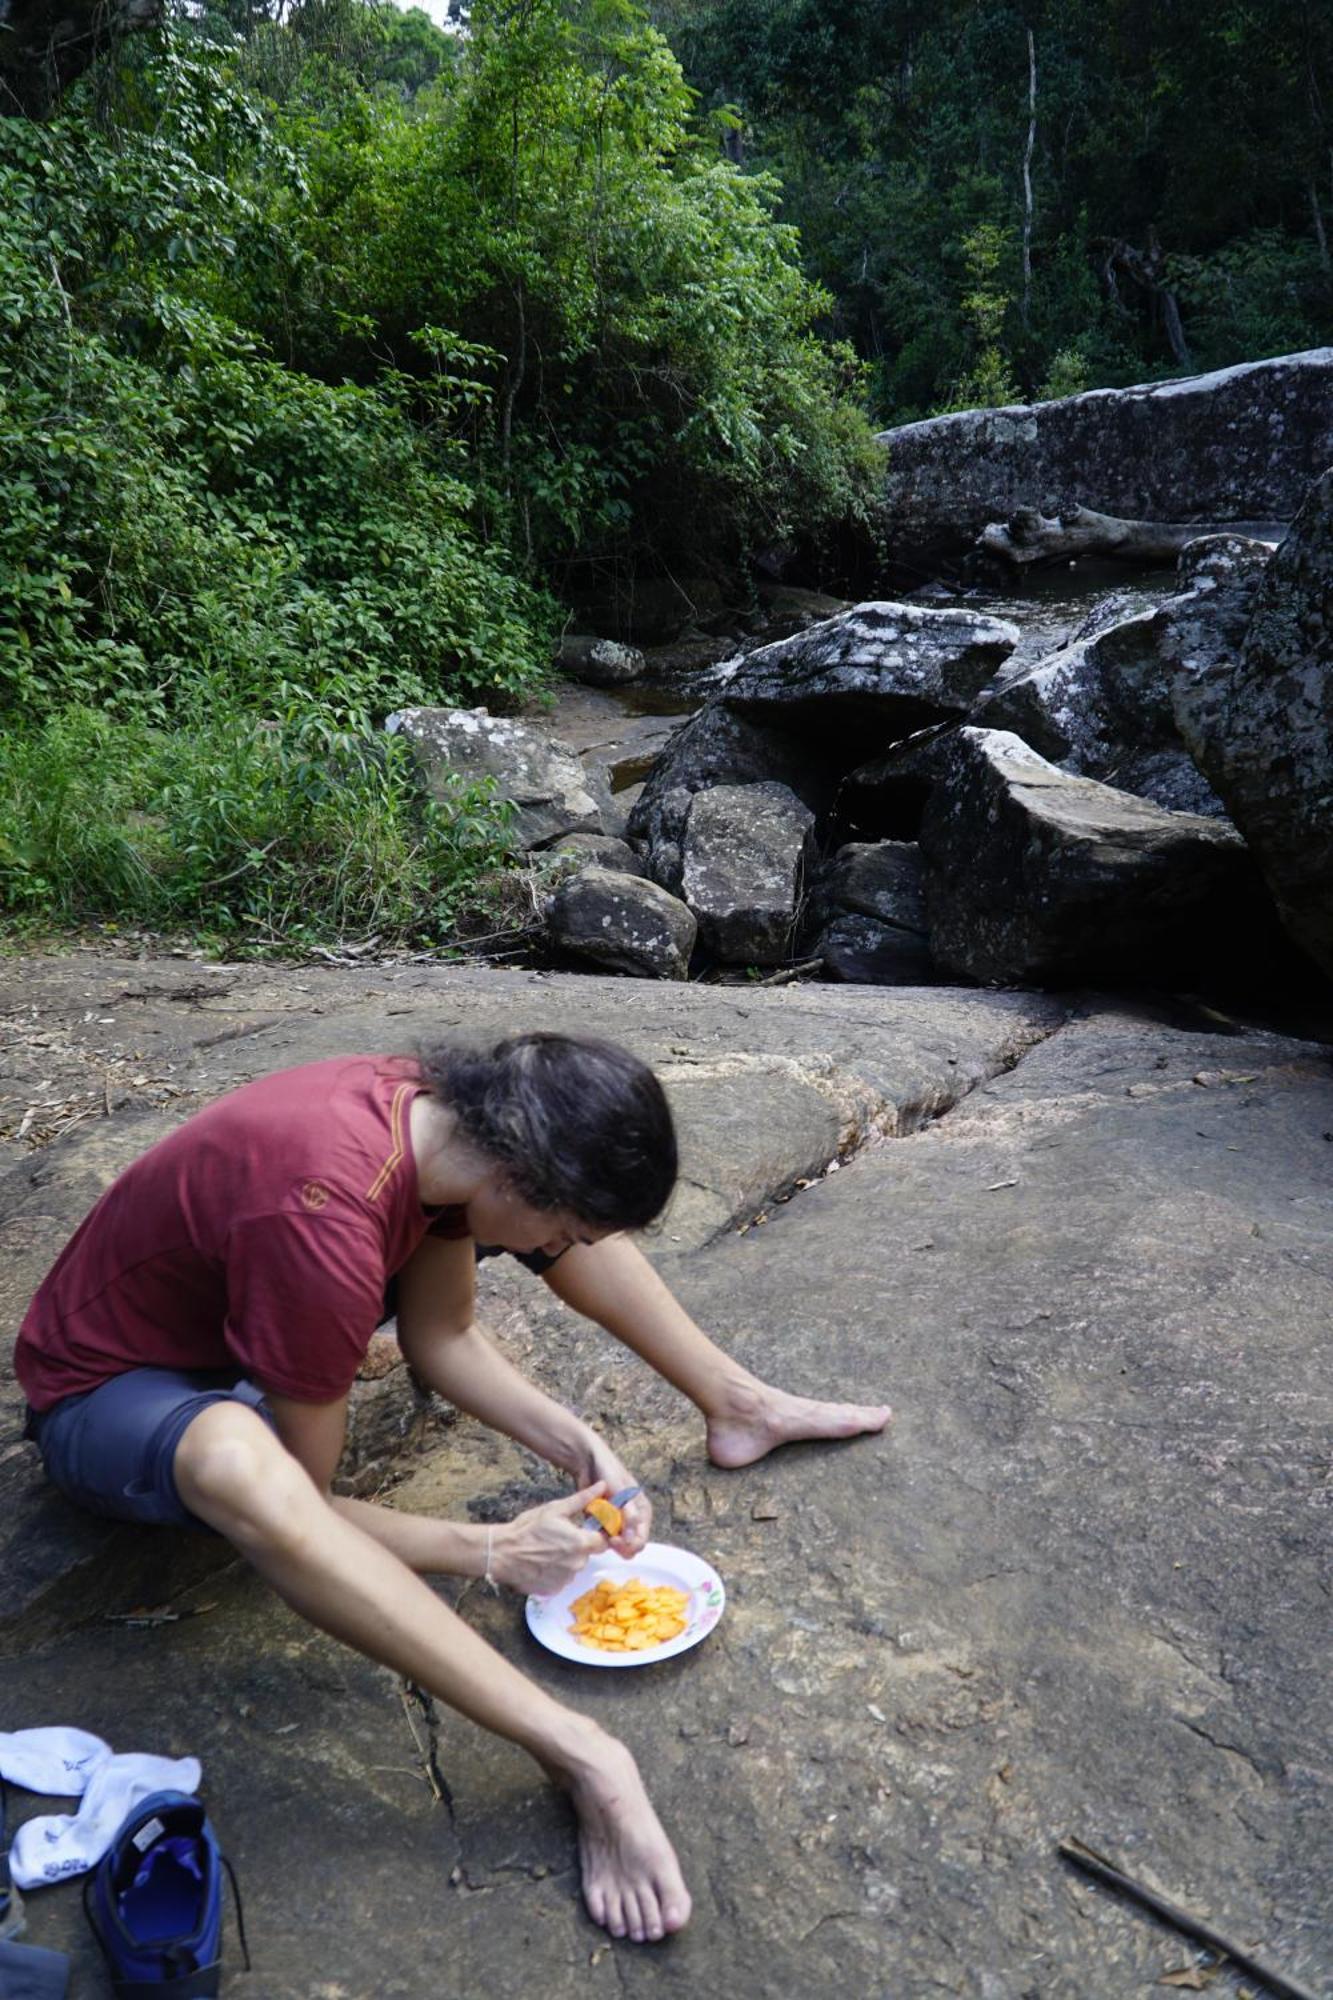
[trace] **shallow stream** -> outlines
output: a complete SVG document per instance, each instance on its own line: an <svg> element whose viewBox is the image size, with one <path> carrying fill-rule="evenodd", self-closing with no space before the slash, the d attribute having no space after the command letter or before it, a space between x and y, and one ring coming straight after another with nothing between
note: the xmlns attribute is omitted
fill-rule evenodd
<svg viewBox="0 0 1333 2000"><path fill-rule="evenodd" d="M770 641L771 635L742 638L731 632L711 640L648 649L648 671L638 683L601 691L564 682L546 726L580 755L590 772L605 773L616 795L641 782L674 727L700 707L719 683L721 665ZM1177 591L1175 570L1086 560L999 583L962 587L942 583L926 585L902 601L938 609L964 608L987 613L1017 626L1022 636L1005 672L1029 665L1066 642L1098 603L1114 595L1127 618L1155 607ZM1249 526L1244 530L1275 539L1279 530Z"/></svg>

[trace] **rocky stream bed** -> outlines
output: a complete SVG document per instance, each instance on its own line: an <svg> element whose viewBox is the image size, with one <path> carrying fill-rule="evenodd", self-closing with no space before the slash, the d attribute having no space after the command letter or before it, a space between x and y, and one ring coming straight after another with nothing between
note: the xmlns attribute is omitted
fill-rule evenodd
<svg viewBox="0 0 1333 2000"><path fill-rule="evenodd" d="M653 1494L658 1533L708 1556L727 1581L727 1615L697 1651L632 1674L587 1672L536 1650L516 1599L443 1585L497 1648L630 1742L677 1846L696 1902L691 1927L657 1949L610 1942L581 1910L568 1811L518 1751L442 1715L435 1783L393 1678L298 1621L215 1539L93 1522L43 1485L11 1371L0 1365L0 1720L80 1723L119 1747L198 1755L208 1803L244 1884L254 1972L230 1949L225 1991L286 2000L586 2000L609 1995L834 2000L1116 2000L1165 1988L1257 1995L1258 1984L1068 1869L1055 1843L1075 1834L1304 1984L1333 1991L1333 1695L1327 1665L1333 1603L1333 1041L1328 881L1330 474L1283 543L1232 532L1144 579L1081 572L998 600L928 591L907 604L808 605L726 667L729 633L700 634L628 693L572 689L553 713L497 730L542 895L601 876L598 934L647 907L659 930L620 941L638 978L557 968L605 957L549 927L534 963L217 964L144 944L0 960L0 1364L33 1288L95 1197L132 1157L218 1093L269 1070L325 1056L540 1025L614 1035L656 1065L674 1103L684 1154L678 1195L644 1247L703 1326L747 1363L793 1389L894 1403L891 1430L844 1447L794 1447L741 1474L712 1468L692 1409L506 1257L484 1268L483 1313L506 1353L605 1433ZM393 1506L499 1518L557 1490L538 1461L415 1389L390 1337L377 1337L354 1394L343 1484ZM31 1937L74 1954L73 2000L106 1990L72 1883L30 1897ZM490 719L439 711L404 725L429 760L471 757ZM567 753L536 778L527 730Z"/></svg>
<svg viewBox="0 0 1333 2000"><path fill-rule="evenodd" d="M606 1941L580 1911L567 1812L520 1755L446 1716L438 1745L450 1800L433 1798L391 1677L317 1636L204 1539L96 1526L43 1489L9 1381L0 1387L0 1711L9 1726L75 1720L119 1746L193 1752L244 1887L256 1971L225 1986L279 2000L671 1993L934 1995L1120 2000L1196 1963L1186 1942L1069 1872L1053 1842L1075 1832L1315 1986L1333 1976L1328 1681L1333 1080L1327 1048L1177 1008L1084 994L803 986L754 991L523 971L234 967L83 952L4 967L4 1327L12 1333L30 1289L98 1189L141 1148L214 1093L274 1066L454 1027L483 1035L534 1021L616 1033L661 1067L685 1138L683 1189L649 1252L723 1345L792 1386L893 1400L891 1433L847 1448L799 1448L741 1475L711 1469L689 1407L505 1258L486 1272L485 1313L507 1352L607 1432L654 1492L659 1532L711 1557L730 1589L727 1618L699 1651L635 1675L593 1675L536 1652L514 1600L449 1589L508 1656L625 1735L644 1764L697 1898L690 1930L656 1952ZM536 1461L445 1409L422 1407L398 1367L360 1385L348 1477L399 1506L504 1513L554 1489ZM77 2000L103 1990L72 1884L30 1898L33 1938L74 1951Z"/></svg>

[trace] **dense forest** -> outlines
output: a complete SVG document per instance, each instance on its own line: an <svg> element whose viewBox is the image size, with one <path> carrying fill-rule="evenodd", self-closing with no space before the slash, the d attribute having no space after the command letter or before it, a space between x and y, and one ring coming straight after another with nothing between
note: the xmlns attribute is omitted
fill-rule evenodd
<svg viewBox="0 0 1333 2000"><path fill-rule="evenodd" d="M444 33L423 14L357 0L208 0L122 38L36 110L0 76L0 907L11 924L84 920L186 927L233 950L364 934L437 940L505 846L504 814L480 787L427 804L383 715L415 700L517 708L541 693L559 624L654 574L723 576L739 591L755 557L780 545L824 580L874 557L881 425L936 410L1176 373L1317 343L1333 330L1333 15L1307 0L1185 9L1177 0L843 0L480 0Z"/></svg>
<svg viewBox="0 0 1333 2000"><path fill-rule="evenodd" d="M957 406L969 407L1190 372L1324 343L1333 329L1333 9L1323 0L1215 0L1203 7L1176 0L656 0L654 10L706 108L731 107L734 157L782 182L781 216L800 228L805 269L836 301L826 324L869 364L872 412L886 424Z"/></svg>

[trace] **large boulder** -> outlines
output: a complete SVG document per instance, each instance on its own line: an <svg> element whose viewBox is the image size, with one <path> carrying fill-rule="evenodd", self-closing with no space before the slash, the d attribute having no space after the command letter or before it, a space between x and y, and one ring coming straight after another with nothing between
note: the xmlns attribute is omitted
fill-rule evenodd
<svg viewBox="0 0 1333 2000"><path fill-rule="evenodd" d="M718 787L693 797L685 829L682 860L682 895L698 920L700 941L723 963L776 964L789 958L798 917L814 816L798 797L782 784L761 783Z"/></svg>
<svg viewBox="0 0 1333 2000"><path fill-rule="evenodd" d="M1046 403L953 413L898 427L880 438L888 449L886 502L892 551L901 558L928 557L968 548L986 524L1030 503L1052 513L1084 502L1107 513L1169 521L1227 522L1290 520L1309 482L1333 461L1333 348L1326 347L1173 381L1102 390Z"/></svg>
<svg viewBox="0 0 1333 2000"><path fill-rule="evenodd" d="M714 699L674 733L650 773L628 817L627 836L643 855L650 876L674 893L679 893L684 833L693 795L712 789L775 782L792 791L815 813L825 809L836 792L837 766L795 732L767 727L733 713L723 700Z"/></svg>
<svg viewBox="0 0 1333 2000"><path fill-rule="evenodd" d="M745 784L770 781L827 790L826 760L811 757L809 741L800 734L735 713L725 698L714 697L671 735L647 778L644 795L630 820L631 838L645 835L653 799L679 787L691 793L722 784ZM812 766L819 771L819 779L809 777Z"/></svg>
<svg viewBox="0 0 1333 2000"><path fill-rule="evenodd" d="M540 849L569 832L602 830L600 811L576 756L528 724L493 716L483 709L414 707L390 715L385 727L407 739L429 794L447 803L453 778L491 778L499 796L516 807L515 842L525 850Z"/></svg>
<svg viewBox="0 0 1333 2000"><path fill-rule="evenodd" d="M640 876L590 865L560 887L552 898L547 911L547 933L557 947L606 970L659 979L685 980L696 937L696 920L684 903Z"/></svg>
<svg viewBox="0 0 1333 2000"><path fill-rule="evenodd" d="M804 732L841 752L844 766L863 755L867 731L886 745L936 721L961 718L1016 646L1020 635L1014 626L968 609L938 609L894 602L867 602L798 634L754 651L737 663L721 691L728 708L751 719Z"/></svg>
<svg viewBox="0 0 1333 2000"><path fill-rule="evenodd" d="M557 664L563 672L583 684L598 687L610 687L630 683L641 677L646 669L646 659L641 649L618 642L590 635L566 635L560 643L557 653Z"/></svg>
<svg viewBox="0 0 1333 2000"><path fill-rule="evenodd" d="M1232 532L1218 532L1193 538L1181 551L1177 563L1177 573L1181 590L1188 591L1206 586L1229 585L1247 576L1256 576L1267 568L1276 546L1274 542Z"/></svg>
<svg viewBox="0 0 1333 2000"><path fill-rule="evenodd" d="M817 814L831 807L845 773L866 758L929 724L960 719L1015 647L1019 636L1013 626L968 610L941 610L891 603L866 603L738 659L722 680L717 695L670 739L630 816L627 834L646 853L650 875L674 890L679 886L682 794L770 780L786 786Z"/></svg>
<svg viewBox="0 0 1333 2000"><path fill-rule="evenodd" d="M1170 704L1169 728L1180 751L1194 762L1199 787L1205 787L1222 811L1227 810L1199 768L1177 721L1177 697L1182 683L1191 684L1206 675L1230 673L1241 654L1258 595L1262 572L1246 569L1225 580L1201 582L1200 587L1165 601L1152 616L1149 626L1164 676L1153 704L1153 726L1160 731L1166 728L1161 716L1162 699ZM1131 783L1126 789L1141 789Z"/></svg>
<svg viewBox="0 0 1333 2000"><path fill-rule="evenodd" d="M638 856L626 842L610 834L575 833L562 836L543 851L545 857L564 864L569 873L591 866L634 875L643 875L645 870Z"/></svg>
<svg viewBox="0 0 1333 2000"><path fill-rule="evenodd" d="M862 914L848 913L834 917L820 934L814 949L831 978L847 983L879 985L927 985L935 982L934 963L926 936L883 923Z"/></svg>
<svg viewBox="0 0 1333 2000"><path fill-rule="evenodd" d="M1333 975L1333 648L1333 470L1319 480L1257 588L1243 642L1230 653L1182 648L1173 688L1175 715L1190 749L1257 858L1287 930L1328 975Z"/></svg>
<svg viewBox="0 0 1333 2000"><path fill-rule="evenodd" d="M978 727L1014 733L1038 753L1068 771L1114 785L1173 811L1223 815L1223 806L1193 761L1178 731L1171 702L1169 665L1162 644L1172 629L1170 608L1106 622L1098 620L1062 647L981 697L969 718ZM1246 579L1225 589L1203 588L1171 604L1193 626L1214 629L1217 644L1225 644L1234 631L1233 596L1244 598L1251 582Z"/></svg>
<svg viewBox="0 0 1333 2000"><path fill-rule="evenodd" d="M856 914L923 935L927 929L920 850L913 842L886 840L872 843L848 843L838 850L819 872L811 892L811 915L817 923L839 914Z"/></svg>
<svg viewBox="0 0 1333 2000"><path fill-rule="evenodd" d="M806 929L830 976L843 981L874 984L924 984L933 978L923 890L921 853L913 842L890 841L845 844L819 871L811 891Z"/></svg>
<svg viewBox="0 0 1333 2000"><path fill-rule="evenodd" d="M1124 791L1061 771L1012 734L966 726L952 739L947 772L931 793L921 831L932 952L942 970L989 982L1060 981L1084 977L1132 980L1196 973L1248 948L1247 928L1265 924L1264 903L1255 867L1234 827L1216 818L1170 812Z"/></svg>
<svg viewBox="0 0 1333 2000"><path fill-rule="evenodd" d="M682 785L654 791L649 780L630 814L627 831L636 841L646 875L674 896L681 893L685 831L696 793Z"/></svg>

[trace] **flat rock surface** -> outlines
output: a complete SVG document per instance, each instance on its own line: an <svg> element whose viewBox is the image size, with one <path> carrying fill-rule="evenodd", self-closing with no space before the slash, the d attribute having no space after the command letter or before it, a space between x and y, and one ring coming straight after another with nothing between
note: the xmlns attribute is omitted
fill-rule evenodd
<svg viewBox="0 0 1333 2000"><path fill-rule="evenodd" d="M226 1989L282 2000L681 1995L1124 2000L1195 1960L1189 1943L1064 1870L1052 1842L1072 1831L1318 1990L1333 1982L1328 1681L1333 1078L1327 1048L1259 1033L1206 1033L1120 1002L953 990L721 989L381 966L361 972L114 963L84 955L12 969L3 1112L12 1163L4 1327L99 1180L198 1101L259 1071L341 1049L409 1044L431 1021L490 1033L531 1020L612 1031L662 1063L682 1124L689 1184L651 1250L691 1309L729 1350L794 1388L893 1400L892 1432L846 1447L800 1447L740 1474L710 1468L694 1412L505 1258L485 1270L485 1309L505 1350L612 1437L656 1497L656 1532L713 1558L729 1586L727 1617L701 1648L659 1668L592 1674L535 1651L515 1600L450 1586L467 1616L541 1681L624 1735L640 1758L696 1895L694 1924L665 1948L612 1945L581 1914L567 1810L521 1755L445 1715L438 1750L452 1800L434 1803L391 1677L309 1631L236 1565L189 1582L189 1537L120 1536L99 1562L100 1594L60 1604L55 1555L46 1593L10 1611L0 1697L6 1727L77 1721L120 1747L198 1753L211 1809L240 1872L256 1972L246 1983L232 1938ZM441 1425L390 1496L395 1505L503 1515L555 1488L536 1460L464 1419ZM75 1952L73 2000L105 1990L71 1884L29 1898L30 1937ZM42 1081L78 1124L36 1149L16 1135ZM3 1495L6 1587L33 1495ZM105 1617L164 1600L189 1617L145 1628ZM33 1456L0 1433L0 1481ZM154 1588L133 1553L131 1540L155 1551ZM1221 1974L1214 1994L1256 1985Z"/></svg>

